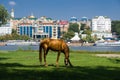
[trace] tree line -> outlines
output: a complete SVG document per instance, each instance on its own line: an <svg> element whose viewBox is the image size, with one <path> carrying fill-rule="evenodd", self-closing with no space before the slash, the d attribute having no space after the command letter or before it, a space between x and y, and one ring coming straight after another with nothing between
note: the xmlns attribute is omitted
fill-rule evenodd
<svg viewBox="0 0 120 80"><path fill-rule="evenodd" d="M8 34L0 36L0 41L15 40L29 40L30 38L26 35L21 35L17 34L17 31L13 29L12 28L12 33L10 34Z"/></svg>
<svg viewBox="0 0 120 80"><path fill-rule="evenodd" d="M116 21L112 21L111 27L112 33L116 34L116 36L117 34L119 39L120 37L120 20L114 20Z"/></svg>

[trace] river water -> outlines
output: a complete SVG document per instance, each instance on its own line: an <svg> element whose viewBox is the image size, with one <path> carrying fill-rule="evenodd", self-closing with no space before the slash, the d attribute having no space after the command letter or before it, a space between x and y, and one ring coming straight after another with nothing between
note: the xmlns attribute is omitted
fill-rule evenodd
<svg viewBox="0 0 120 80"><path fill-rule="evenodd" d="M102 46L69 46L70 50L75 50L79 51L77 50L87 51L96 52L94 51L107 52L111 52L109 51L116 52L120 52L120 46L112 46L108 47ZM15 46L0 46L0 50L10 51L23 50L39 50L39 46L19 46L13 45Z"/></svg>

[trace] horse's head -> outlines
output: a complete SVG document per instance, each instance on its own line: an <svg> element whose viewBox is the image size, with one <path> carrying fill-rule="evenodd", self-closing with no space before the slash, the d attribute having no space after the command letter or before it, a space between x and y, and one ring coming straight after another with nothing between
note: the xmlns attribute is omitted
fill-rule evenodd
<svg viewBox="0 0 120 80"><path fill-rule="evenodd" d="M69 63L70 64L71 64L69 58L69 48L67 44L65 42L64 44L64 51L65 57L64 62L67 67Z"/></svg>
<svg viewBox="0 0 120 80"><path fill-rule="evenodd" d="M69 63L70 68L71 67L73 67L73 66L70 61L69 58L67 60L65 57L64 62L67 67Z"/></svg>
<svg viewBox="0 0 120 80"><path fill-rule="evenodd" d="M64 62L67 67L68 63L68 59L65 58L64 61Z"/></svg>

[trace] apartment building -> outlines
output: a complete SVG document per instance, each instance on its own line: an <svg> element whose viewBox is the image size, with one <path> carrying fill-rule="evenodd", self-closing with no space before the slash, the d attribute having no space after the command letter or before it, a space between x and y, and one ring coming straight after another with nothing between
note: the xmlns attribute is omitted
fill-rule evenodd
<svg viewBox="0 0 120 80"><path fill-rule="evenodd" d="M25 17L24 17L20 19L18 24L17 25L17 33L20 35L26 35L30 37L31 38L33 38L33 34L35 33L36 28L35 28L33 23L35 22L35 18L32 18L32 21L31 18ZM34 19L34 20L33 21L33 19Z"/></svg>
<svg viewBox="0 0 120 80"><path fill-rule="evenodd" d="M109 17L105 16L95 16L92 20L92 29L91 27L92 31L92 36L97 36L97 38L104 38L102 37L107 38L111 38L112 37L111 28L111 19Z"/></svg>
<svg viewBox="0 0 120 80"><path fill-rule="evenodd" d="M52 38L56 38L54 39L60 38L61 33L60 28L59 22L55 20L50 19L52 18L48 18L44 16L40 18L36 21L37 28L37 32L34 34L34 38L43 38L47 37Z"/></svg>

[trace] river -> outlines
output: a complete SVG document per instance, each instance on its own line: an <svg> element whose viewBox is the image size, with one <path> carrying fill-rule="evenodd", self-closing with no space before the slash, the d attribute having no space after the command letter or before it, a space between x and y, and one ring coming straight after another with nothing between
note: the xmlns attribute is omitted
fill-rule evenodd
<svg viewBox="0 0 120 80"><path fill-rule="evenodd" d="M111 51L114 52L120 52L120 46L112 46L108 47L102 46L69 46L70 50L76 50L89 51L93 52L97 51L104 52L102 51L107 52ZM39 46L19 46L13 45L15 46L0 46L0 50L6 51L10 51L23 50L39 50Z"/></svg>

